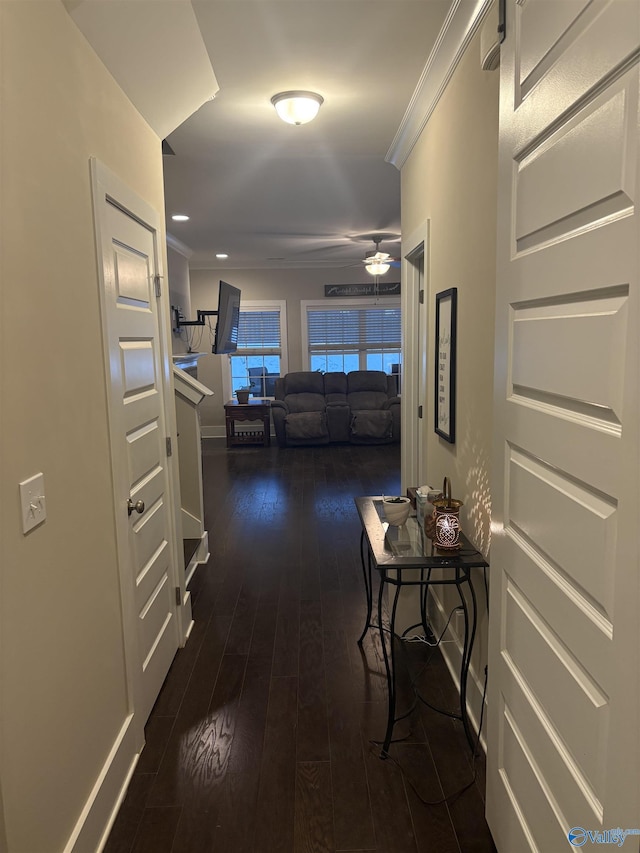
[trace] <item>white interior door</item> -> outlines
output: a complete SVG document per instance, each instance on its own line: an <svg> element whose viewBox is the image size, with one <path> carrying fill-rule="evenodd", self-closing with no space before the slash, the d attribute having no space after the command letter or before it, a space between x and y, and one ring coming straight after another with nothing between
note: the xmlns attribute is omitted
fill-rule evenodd
<svg viewBox="0 0 640 853"><path fill-rule="evenodd" d="M487 817L500 853L533 850L547 853L614 841L611 831L640 828L639 738L640 710L638 524L638 348L639 284L638 261L638 64L640 53L640 4L632 0L508 0L507 35L501 54L499 227L494 434L495 453L489 666ZM639 851L639 835L631 834L622 849Z"/></svg>
<svg viewBox="0 0 640 853"><path fill-rule="evenodd" d="M157 231L129 214L107 196L98 197L104 289L103 299L105 336L109 367L112 457L125 630L129 627L129 637L125 637L135 710L146 721L178 647L179 637L177 619L175 547L171 516L172 506L167 457L167 429L165 423L164 372L157 293L158 271Z"/></svg>

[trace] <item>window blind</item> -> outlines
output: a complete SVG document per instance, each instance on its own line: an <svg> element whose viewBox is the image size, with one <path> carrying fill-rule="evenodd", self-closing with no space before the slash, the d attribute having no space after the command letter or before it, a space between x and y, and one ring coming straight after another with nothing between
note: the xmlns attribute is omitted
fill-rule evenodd
<svg viewBox="0 0 640 853"><path fill-rule="evenodd" d="M399 349L401 345L401 309L389 307L368 307L360 309L356 308L340 309L321 309L309 308L307 312L309 350L376 349Z"/></svg>
<svg viewBox="0 0 640 853"><path fill-rule="evenodd" d="M281 346L280 314L279 310L246 311L241 310L239 318L238 339L238 350L248 351L275 352L280 352Z"/></svg>

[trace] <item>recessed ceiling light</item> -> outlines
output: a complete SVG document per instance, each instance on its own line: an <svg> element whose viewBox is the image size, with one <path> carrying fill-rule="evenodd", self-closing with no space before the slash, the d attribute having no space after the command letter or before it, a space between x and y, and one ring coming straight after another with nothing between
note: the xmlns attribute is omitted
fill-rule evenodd
<svg viewBox="0 0 640 853"><path fill-rule="evenodd" d="M216 258L219 259L226 259L230 256L226 253L216 253Z"/></svg>
<svg viewBox="0 0 640 853"><path fill-rule="evenodd" d="M181 222L188 221L190 217L188 215L182 214L175 214L171 217L173 221Z"/></svg>

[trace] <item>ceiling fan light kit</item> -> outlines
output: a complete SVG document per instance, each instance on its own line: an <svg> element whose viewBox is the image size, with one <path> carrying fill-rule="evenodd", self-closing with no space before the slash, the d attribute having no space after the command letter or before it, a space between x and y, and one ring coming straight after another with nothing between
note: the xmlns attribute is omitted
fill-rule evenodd
<svg viewBox="0 0 640 853"><path fill-rule="evenodd" d="M305 124L315 118L324 100L321 95L308 91L289 91L276 94L270 99L280 118L287 123L297 125Z"/></svg>
<svg viewBox="0 0 640 853"><path fill-rule="evenodd" d="M365 267L368 273L375 276L386 274L390 268L390 264L384 263L379 261L375 261L372 263L367 263Z"/></svg>
<svg viewBox="0 0 640 853"><path fill-rule="evenodd" d="M370 275L377 276L386 274L390 268L393 262L398 260L391 257L389 253L381 252L379 248L383 236L374 236L373 240L376 248L374 252L369 252L364 260L365 268Z"/></svg>

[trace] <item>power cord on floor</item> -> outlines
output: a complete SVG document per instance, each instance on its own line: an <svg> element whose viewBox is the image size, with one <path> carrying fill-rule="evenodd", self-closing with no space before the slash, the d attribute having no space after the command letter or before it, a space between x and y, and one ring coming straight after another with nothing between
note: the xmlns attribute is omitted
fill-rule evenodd
<svg viewBox="0 0 640 853"><path fill-rule="evenodd" d="M434 806L450 803L474 785L477 779L477 761L484 716L485 701L488 681L488 666L485 666L485 674L480 717L478 731L472 759L472 779L460 788L438 800L426 800L420 793L416 785L404 769L399 761L388 753L379 755L379 757L392 762L400 771L404 780L411 788L423 805ZM383 745L382 741L369 740L370 747L378 747ZM392 740L390 744L407 741L409 736Z"/></svg>

